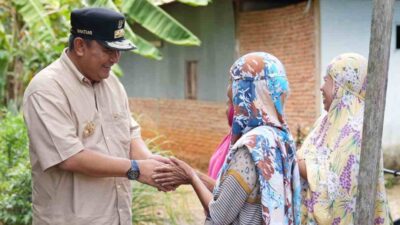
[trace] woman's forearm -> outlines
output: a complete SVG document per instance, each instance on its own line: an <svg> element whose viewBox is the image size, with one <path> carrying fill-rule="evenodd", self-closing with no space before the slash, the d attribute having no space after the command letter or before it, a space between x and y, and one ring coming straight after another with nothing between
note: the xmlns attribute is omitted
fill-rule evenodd
<svg viewBox="0 0 400 225"><path fill-rule="evenodd" d="M203 183L208 189L211 193L213 191L216 181L212 178L205 174L197 171L196 173Z"/></svg>
<svg viewBox="0 0 400 225"><path fill-rule="evenodd" d="M196 174L197 175L194 175L191 181L191 185L192 185L202 205L207 214L209 213L209 204L211 201L213 197L212 193L209 189L203 182L200 177Z"/></svg>

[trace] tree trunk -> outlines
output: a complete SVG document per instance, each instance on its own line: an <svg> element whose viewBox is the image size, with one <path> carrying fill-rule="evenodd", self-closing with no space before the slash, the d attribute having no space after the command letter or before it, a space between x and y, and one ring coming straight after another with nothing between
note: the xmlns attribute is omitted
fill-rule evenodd
<svg viewBox="0 0 400 225"><path fill-rule="evenodd" d="M390 45L392 25L394 0L374 0L371 30L371 34L369 56L367 82L367 87L365 103L365 108L363 128L361 153L358 182L358 192L356 212L356 225L370 225L374 224L375 206L375 202L381 152L382 133L383 125L387 85L388 67L390 55Z"/></svg>

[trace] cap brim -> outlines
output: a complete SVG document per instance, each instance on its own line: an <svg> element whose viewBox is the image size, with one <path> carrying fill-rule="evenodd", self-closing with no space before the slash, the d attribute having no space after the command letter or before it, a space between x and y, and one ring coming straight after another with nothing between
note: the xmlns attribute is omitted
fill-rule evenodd
<svg viewBox="0 0 400 225"><path fill-rule="evenodd" d="M105 47L118 50L123 51L133 50L137 48L133 43L126 39L121 39L123 40L115 41L101 41Z"/></svg>

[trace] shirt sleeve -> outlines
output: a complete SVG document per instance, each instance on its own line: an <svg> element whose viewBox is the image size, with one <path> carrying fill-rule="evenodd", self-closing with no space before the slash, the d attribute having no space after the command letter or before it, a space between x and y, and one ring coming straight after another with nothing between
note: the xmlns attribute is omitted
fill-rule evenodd
<svg viewBox="0 0 400 225"><path fill-rule="evenodd" d="M30 141L30 145L31 153L36 155L43 171L65 160L84 149L84 147L77 135L77 129L70 114L69 105L65 96L60 93L55 93L48 91L39 91L41 92L36 92L27 97L23 105L24 117L28 130Z"/></svg>
<svg viewBox="0 0 400 225"><path fill-rule="evenodd" d="M218 225L230 224L237 218L240 213L243 206L256 185L257 179L256 170L255 165L248 150L244 147L239 149L233 158L226 173L225 177L221 184L219 196L209 203L209 212L210 214L208 219L211 224L220 224Z"/></svg>
<svg viewBox="0 0 400 225"><path fill-rule="evenodd" d="M141 129L139 125L136 121L131 115L130 117L130 131L131 139L141 138ZM130 111L129 112L130 114Z"/></svg>

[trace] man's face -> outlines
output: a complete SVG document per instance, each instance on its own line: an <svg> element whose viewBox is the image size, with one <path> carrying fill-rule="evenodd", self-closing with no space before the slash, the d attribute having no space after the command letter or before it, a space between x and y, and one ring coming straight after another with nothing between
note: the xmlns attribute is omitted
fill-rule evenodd
<svg viewBox="0 0 400 225"><path fill-rule="evenodd" d="M92 41L88 42L83 42L83 53L80 58L81 62L80 61L81 67L82 72L86 77L92 81L96 81L97 82L102 80L108 78L112 66L119 61L120 57L120 51L112 49L107 48L102 45L96 41Z"/></svg>
<svg viewBox="0 0 400 225"><path fill-rule="evenodd" d="M330 107L333 100L334 94L334 80L330 77L332 76L326 75L328 76L325 76L323 85L321 86L320 90L322 93L324 109L328 112Z"/></svg>

